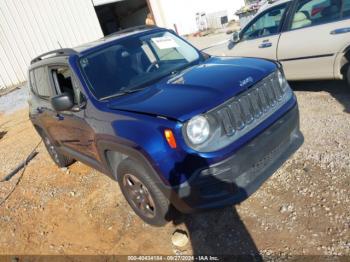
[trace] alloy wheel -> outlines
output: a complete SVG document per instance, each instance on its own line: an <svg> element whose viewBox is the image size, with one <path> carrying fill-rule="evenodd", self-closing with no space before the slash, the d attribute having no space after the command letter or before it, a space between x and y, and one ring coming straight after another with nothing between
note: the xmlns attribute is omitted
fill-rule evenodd
<svg viewBox="0 0 350 262"><path fill-rule="evenodd" d="M145 216L149 218L151 218L155 217L156 213L156 209L154 201L149 191L143 183L135 176L131 174L126 174L123 179L123 184L128 198L132 204L134 208L135 208L139 211Z"/></svg>

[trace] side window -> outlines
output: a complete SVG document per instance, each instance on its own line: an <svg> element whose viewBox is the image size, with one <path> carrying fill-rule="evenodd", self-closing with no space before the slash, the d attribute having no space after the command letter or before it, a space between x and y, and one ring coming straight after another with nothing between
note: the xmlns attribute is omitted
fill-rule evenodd
<svg viewBox="0 0 350 262"><path fill-rule="evenodd" d="M345 18L350 18L350 0L344 0L343 12L342 17Z"/></svg>
<svg viewBox="0 0 350 262"><path fill-rule="evenodd" d="M279 32L284 14L286 10L287 6L286 4L283 4L270 9L261 15L243 32L242 37L243 40L249 40L261 37L263 37L275 34Z"/></svg>
<svg viewBox="0 0 350 262"><path fill-rule="evenodd" d="M302 0L299 4L293 17L291 29L297 29L321 24L331 22L337 20L341 18L341 14L343 2L349 2L349 0Z"/></svg>
<svg viewBox="0 0 350 262"><path fill-rule="evenodd" d="M37 94L37 90L35 81L34 72L32 69L29 73L29 81L30 87L33 93L34 92L36 94Z"/></svg>
<svg viewBox="0 0 350 262"><path fill-rule="evenodd" d="M35 84L34 83L33 87L35 86L36 88L37 89L33 91L39 96L45 99L46 99L50 98L53 94L53 91L50 86L48 81L47 72L47 68L45 67L40 67L33 70L33 75L35 80Z"/></svg>
<svg viewBox="0 0 350 262"><path fill-rule="evenodd" d="M68 66L61 66L63 67L59 67L51 68L51 74L55 88L57 94L68 93L74 98L75 105L76 104L80 104L82 99L82 95L76 85L73 79L72 74Z"/></svg>

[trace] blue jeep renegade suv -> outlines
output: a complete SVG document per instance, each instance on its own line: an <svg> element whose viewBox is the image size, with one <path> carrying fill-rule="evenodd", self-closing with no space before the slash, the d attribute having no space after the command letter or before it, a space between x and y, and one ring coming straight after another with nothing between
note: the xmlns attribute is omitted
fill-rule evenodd
<svg viewBox="0 0 350 262"><path fill-rule="evenodd" d="M34 59L29 70L29 83L31 94L29 101L31 121L44 142L51 157L58 166L65 167L78 160L117 180L125 197L135 212L147 223L159 226L167 222L169 210L174 207L183 213L235 204L245 200L295 152L302 143L303 137L299 130L299 113L296 99L284 76L281 66L273 61L249 58L212 57L201 52L169 30L158 28L138 27L109 36L73 49L60 49L42 55Z"/></svg>

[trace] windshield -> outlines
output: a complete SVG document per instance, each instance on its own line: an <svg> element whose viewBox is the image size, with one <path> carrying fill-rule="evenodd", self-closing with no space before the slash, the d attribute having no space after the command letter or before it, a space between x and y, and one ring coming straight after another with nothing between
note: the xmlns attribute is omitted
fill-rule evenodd
<svg viewBox="0 0 350 262"><path fill-rule="evenodd" d="M80 65L83 73L95 96L99 99L107 99L107 98L120 95L137 90L144 87L149 83L190 65L199 59L199 52L181 39L170 32L159 32L157 33L140 36L135 36L116 42L116 44L104 49L85 56L80 59Z"/></svg>

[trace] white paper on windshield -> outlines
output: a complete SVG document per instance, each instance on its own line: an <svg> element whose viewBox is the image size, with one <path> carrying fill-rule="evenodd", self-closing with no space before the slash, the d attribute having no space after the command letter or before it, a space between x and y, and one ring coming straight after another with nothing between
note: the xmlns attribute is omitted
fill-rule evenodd
<svg viewBox="0 0 350 262"><path fill-rule="evenodd" d="M179 47L179 46L175 41L174 39L170 37L165 36L163 37L158 37L150 39L156 44L156 46L160 49L167 49Z"/></svg>

